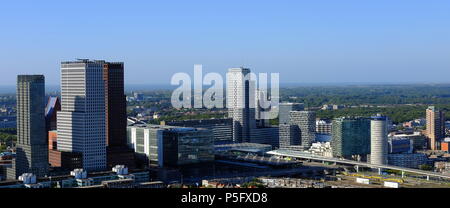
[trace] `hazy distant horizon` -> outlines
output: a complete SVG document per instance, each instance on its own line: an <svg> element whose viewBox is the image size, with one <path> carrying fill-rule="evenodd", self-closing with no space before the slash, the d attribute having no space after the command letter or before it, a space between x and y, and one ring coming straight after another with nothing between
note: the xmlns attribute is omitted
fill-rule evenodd
<svg viewBox="0 0 450 208"><path fill-rule="evenodd" d="M417 82L406 82L402 83L400 82L396 83L390 82L352 82L330 83L321 83L317 82L315 83L280 83L280 88L310 87L330 87L335 86L339 87L366 86L400 86L419 85L424 86L422 85L431 86L435 85L444 86L450 86L450 82L446 83ZM180 86L175 86L167 84L125 84L125 92L140 91L165 90L171 90L175 89ZM16 89L16 85L0 85L0 93L6 94L7 93L15 93ZM51 93L60 92L60 85L46 85L46 93ZM210 86L205 86L202 88L206 89Z"/></svg>

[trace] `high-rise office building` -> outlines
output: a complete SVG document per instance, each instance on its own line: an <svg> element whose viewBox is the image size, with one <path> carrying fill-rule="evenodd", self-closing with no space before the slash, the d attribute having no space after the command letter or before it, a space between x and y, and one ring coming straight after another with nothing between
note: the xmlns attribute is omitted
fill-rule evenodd
<svg viewBox="0 0 450 208"><path fill-rule="evenodd" d="M289 122L290 111L303 111L304 109L304 104L302 103L280 103L279 106L279 124L288 124Z"/></svg>
<svg viewBox="0 0 450 208"><path fill-rule="evenodd" d="M371 143L370 163L375 164L381 165L385 165L388 164L388 132L387 117L383 116L375 116L371 118L371 140L370 145Z"/></svg>
<svg viewBox="0 0 450 208"><path fill-rule="evenodd" d="M364 157L370 154L370 119L357 117L358 118L348 118L345 117L341 118L337 118L333 120L332 129L332 137L331 144L333 152L333 157L337 157L350 158L353 156L360 156Z"/></svg>
<svg viewBox="0 0 450 208"><path fill-rule="evenodd" d="M83 59L78 61L66 62L61 62L61 111L57 113L57 118L58 122L57 127L58 134L57 143L57 150L62 151L81 153L82 157L83 169L89 171L102 170L106 169L106 140L105 83L103 77L104 61L92 61Z"/></svg>
<svg viewBox="0 0 450 208"><path fill-rule="evenodd" d="M106 128L107 159L107 166L111 168L117 165L125 165L132 170L135 166L134 151L127 146L127 136L126 131L127 127L126 100L124 89L124 66L123 62L103 62L103 77L105 84L105 96Z"/></svg>
<svg viewBox="0 0 450 208"><path fill-rule="evenodd" d="M255 107L251 108L250 101L251 103L251 97L255 95L255 92L250 92L252 91L250 86L252 82L249 75L250 73L250 69L244 68L230 68L227 74L227 106L229 113L229 117L233 119L233 142L250 142L250 130L256 128Z"/></svg>
<svg viewBox="0 0 450 208"><path fill-rule="evenodd" d="M289 148L293 146L301 146L300 130L298 126L296 125L284 124L280 124L279 127L279 146L282 150L283 149Z"/></svg>
<svg viewBox="0 0 450 208"><path fill-rule="evenodd" d="M433 106L430 106L426 111L426 120L427 124L426 135L428 138L428 147L432 150L438 150L440 149L439 145L441 141L441 140L445 138L445 114L444 112L437 109Z"/></svg>
<svg viewBox="0 0 450 208"><path fill-rule="evenodd" d="M17 134L16 157L13 161L13 165L8 171L8 178L15 179L24 173L31 173L41 177L46 175L48 172L48 148L46 132L45 111L45 79L43 75L19 75L17 78Z"/></svg>
<svg viewBox="0 0 450 208"><path fill-rule="evenodd" d="M316 133L315 134L316 128L316 113L312 111L291 111L290 113L290 117L289 119L290 125L296 125L300 131L301 145L304 149L309 149L314 141L315 141Z"/></svg>

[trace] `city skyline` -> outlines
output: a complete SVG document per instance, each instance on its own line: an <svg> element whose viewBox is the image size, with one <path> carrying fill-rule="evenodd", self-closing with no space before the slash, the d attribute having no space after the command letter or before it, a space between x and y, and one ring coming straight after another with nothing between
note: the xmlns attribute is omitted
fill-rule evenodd
<svg viewBox="0 0 450 208"><path fill-rule="evenodd" d="M10 20L0 23L3 28L8 28L8 32L0 34L0 38L5 40L0 56L4 58L1 69L4 74L0 79L1 85L13 85L15 73L45 74L49 86L59 84L57 73L59 62L76 58L87 58L122 61L126 63L125 83L134 84L168 84L172 75L178 72L191 72L194 64L203 64L205 72L224 72L227 68L245 66L256 72L280 72L280 83L402 82L429 82L448 83L450 64L446 59L450 54L450 30L448 26L450 3L445 1L436 1L432 4L419 1L379 1L372 3L354 1L314 3L284 1L280 3L262 2L238 2L232 1L211 3L206 1L187 2L175 1L171 4L159 2L145 2L123 3L111 1L79 2L74 3L45 1L41 2L20 1L6 3L0 10L0 18ZM33 67L22 68L17 62L33 62ZM116 29L106 35L98 25ZM115 11L118 15L110 15L107 11Z"/></svg>
<svg viewBox="0 0 450 208"><path fill-rule="evenodd" d="M230 1L212 3L206 0L158 2L136 1L126 3L114 0L68 2L20 0L6 3L0 10L0 18L8 20L0 23L8 31L0 34L3 44L0 83L0 188L190 188L450 188L450 56L450 3L442 0L427 3L417 0L381 1L364 3L354 0L312 2L283 0L277 3L268 1ZM248 199L256 206L255 197L225 193L225 205L230 198ZM187 202L204 203L192 199L189 191ZM209 195L211 207L216 195Z"/></svg>
<svg viewBox="0 0 450 208"><path fill-rule="evenodd" d="M365 167L377 172L380 176L385 174L384 169L399 170L402 179L376 177L385 182L383 187L395 187L404 186L405 171L421 174L429 181L431 177L450 178L450 176L431 171L429 164L434 159L423 152L423 147L413 147L415 140L396 136L405 132L405 125L414 125L403 123L403 129L393 124L388 117L379 114L371 116L336 116L331 120L316 117L319 110L338 110L350 107L345 105L325 105L321 108L312 108L305 111L303 103L283 103L282 114L278 120L285 124L278 125L254 115L250 108L253 81L244 76L252 71L247 68L230 68L227 81L227 101L231 107L227 111L229 120L184 120L180 122L166 121L177 126L166 125L165 119L159 124L152 124L134 117L124 116L129 97L124 94L124 62L109 62L102 60L79 59L75 61L61 61L61 110L57 112L56 131L51 130L50 120L34 113L44 111L44 75L18 75L17 90L17 130L16 159L12 159L12 169L7 169L8 178L13 181L5 181L6 187L48 187L63 182L41 181L38 170L13 172L27 167L25 160L32 161L37 152L24 156L21 148L42 148L47 149L47 145L23 142L21 135L34 135L40 131L48 131L48 158L40 158L37 162L48 161L53 167L71 170L70 176L60 171L61 176L72 183L63 186L70 187L135 187L144 186L149 177L146 171L142 172L134 167L133 162L145 168L149 167L163 169L167 167L184 169L183 165L203 164L206 172L211 165L224 159L234 164L245 165L236 162L251 156L256 164L277 165L286 168L295 168L298 159L307 159L311 157L315 160L328 161L354 165L357 183L369 185L372 176L358 175ZM422 131L420 140L433 144L426 151L448 151L448 144L445 114L430 104L426 113L427 132ZM87 178L87 174L101 174L108 169L113 170L100 181L113 176L117 180L96 182L91 178ZM142 93L133 93L134 101L147 102ZM41 118L47 122L39 128L33 128L34 120ZM232 151L241 151L248 155L243 158L234 158ZM31 129L29 133L22 117L32 117L37 116L29 121ZM25 77L39 80L36 86L27 85ZM193 174L190 180L196 180L205 176ZM26 102L31 102L30 108L41 106L35 110L27 109ZM330 124L328 131L322 126L318 128L318 124ZM57 108L57 103L49 99L49 105ZM162 177L164 182L157 181L161 185L172 179ZM414 135L421 128L410 127ZM318 131L327 132L329 138L325 135L318 135ZM441 164L437 160L433 164L437 169ZM27 92L38 87L38 92ZM228 149L222 144L239 149ZM80 164L83 169L72 169ZM282 118L286 113L290 113L288 118ZM128 169L136 172L128 175ZM437 126L429 128L431 122ZM81 163L73 163L69 161L81 161ZM28 116L21 112L30 112ZM261 157L261 161L253 159ZM296 158L289 163L291 157ZM53 154L59 152L60 156Z"/></svg>

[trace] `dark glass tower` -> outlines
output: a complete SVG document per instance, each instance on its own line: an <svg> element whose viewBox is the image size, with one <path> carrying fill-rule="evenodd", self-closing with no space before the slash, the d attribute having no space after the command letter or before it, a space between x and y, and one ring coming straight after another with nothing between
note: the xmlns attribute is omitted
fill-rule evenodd
<svg viewBox="0 0 450 208"><path fill-rule="evenodd" d="M352 156L358 155L364 157L368 154L370 154L371 125L370 119L361 117L344 117L342 118L337 118L333 120L332 129L332 137L331 144L333 152L333 157L352 158Z"/></svg>
<svg viewBox="0 0 450 208"><path fill-rule="evenodd" d="M13 165L8 171L8 179L15 179L24 173L32 173L39 177L45 176L48 172L48 148L46 132L45 112L45 79L43 75L19 75L17 78L17 134L16 157L13 161Z"/></svg>
<svg viewBox="0 0 450 208"><path fill-rule="evenodd" d="M126 97L124 93L124 66L123 62L105 62L104 65L103 75L105 83L106 124L107 162L108 168L117 165L125 165L131 168L135 168L134 151L128 148L127 143L127 135L126 130L127 126L126 103Z"/></svg>

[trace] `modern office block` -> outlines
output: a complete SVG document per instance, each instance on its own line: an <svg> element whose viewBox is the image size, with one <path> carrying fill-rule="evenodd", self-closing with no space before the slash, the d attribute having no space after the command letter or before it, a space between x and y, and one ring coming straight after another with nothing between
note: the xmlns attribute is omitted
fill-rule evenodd
<svg viewBox="0 0 450 208"><path fill-rule="evenodd" d="M288 124L289 122L290 111L303 111L304 109L304 104L302 103L280 103L278 109L279 107L279 124Z"/></svg>
<svg viewBox="0 0 450 208"><path fill-rule="evenodd" d="M82 153L83 169L89 171L106 170L106 149L107 143L106 132L105 93L104 70L105 61L78 60L71 62L61 62L61 111L57 113L58 125L57 123L58 139L58 143L57 147L59 151Z"/></svg>
<svg viewBox="0 0 450 208"><path fill-rule="evenodd" d="M267 144L272 146L273 147L278 147L279 145L279 128L277 127L257 127L259 128L254 128L250 133L250 142L252 143L263 144Z"/></svg>
<svg viewBox="0 0 450 208"><path fill-rule="evenodd" d="M370 154L370 119L364 118L347 118L338 118L333 120L332 134L332 138L331 143L333 151L333 157L339 157L348 158L352 156L357 155L363 156L369 154Z"/></svg>
<svg viewBox="0 0 450 208"><path fill-rule="evenodd" d="M408 138L399 138L393 137L388 139L388 154L408 153L413 153L414 146L413 145L413 140L412 140Z"/></svg>
<svg viewBox="0 0 450 208"><path fill-rule="evenodd" d="M231 143L233 140L233 119L229 118L225 118L223 119L210 119L192 120L174 121L170 121L164 122L164 125L173 126L187 127L200 128L211 130L213 135L214 141L216 144L225 143Z"/></svg>
<svg viewBox="0 0 450 208"><path fill-rule="evenodd" d="M135 152L146 157L150 165L156 165L160 167L174 167L184 165L206 162L212 162L214 159L214 143L211 131L206 129L168 126L154 125L139 125L128 127L129 146L133 148Z"/></svg>
<svg viewBox="0 0 450 208"><path fill-rule="evenodd" d="M389 165L402 167L409 168L419 169L420 165L423 165L428 163L428 157L424 154L418 153L416 154L389 154L388 157L388 163Z"/></svg>
<svg viewBox="0 0 450 208"><path fill-rule="evenodd" d="M7 174L9 179L16 179L21 175L25 173L33 174L39 177L44 176L48 173L48 149L45 120L45 79L43 75L19 75L17 78L17 133L16 157L13 161L12 168L8 169Z"/></svg>
<svg viewBox="0 0 450 208"><path fill-rule="evenodd" d="M279 147L282 149L287 148L291 146L301 146L300 130L298 126L296 125L284 124L280 124L279 127Z"/></svg>
<svg viewBox="0 0 450 208"><path fill-rule="evenodd" d="M411 134L401 134L393 135L394 140L395 139L406 138L411 140L413 145L413 149L416 150L421 150L426 149L427 145L427 138L420 132L414 132Z"/></svg>
<svg viewBox="0 0 450 208"><path fill-rule="evenodd" d="M316 128L315 123L316 125L316 113L312 111L291 111L289 121L290 119L290 125L297 125L300 131L301 145L304 149L309 149L314 141L315 141L316 134L315 132Z"/></svg>

